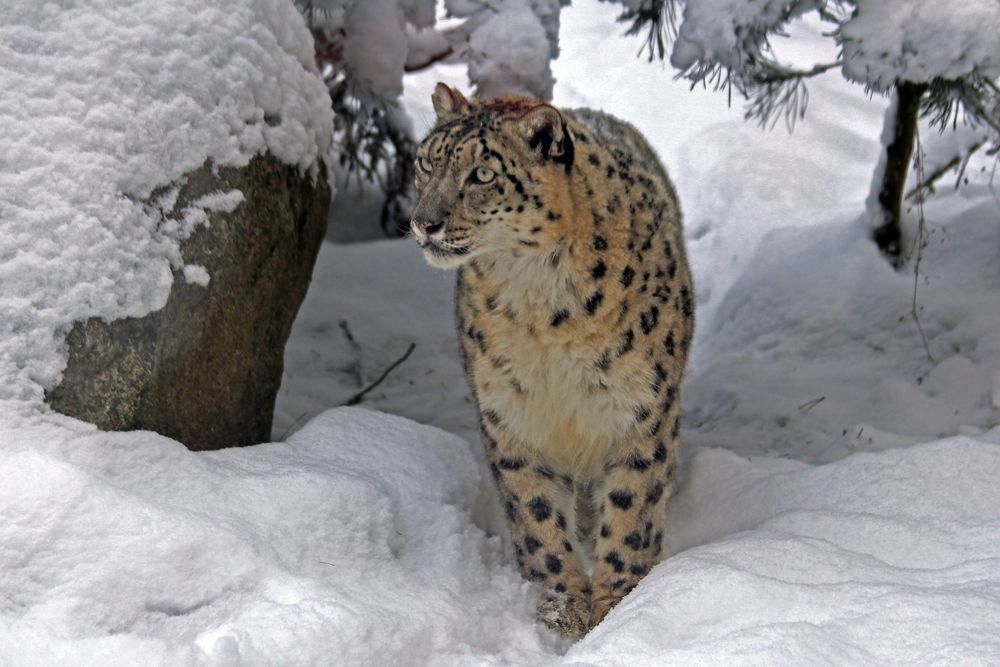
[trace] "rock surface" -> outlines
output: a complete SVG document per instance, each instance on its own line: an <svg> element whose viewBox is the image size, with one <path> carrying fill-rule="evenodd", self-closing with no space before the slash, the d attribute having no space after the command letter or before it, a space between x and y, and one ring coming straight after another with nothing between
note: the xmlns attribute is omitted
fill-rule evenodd
<svg viewBox="0 0 1000 667"><path fill-rule="evenodd" d="M213 168L208 164L189 174L177 198L175 212L208 193L239 189L246 199L230 213L211 212L209 225L197 228L181 247L184 263L204 266L211 278L207 286L186 280L182 271L175 271L173 287L165 307L146 316L105 322L97 317L75 324L68 335L69 359L61 383L46 393L46 400L55 410L93 423L105 430L153 430L199 450L253 444L270 440L275 397L281 381L284 349L296 313L306 292L325 229L330 192L322 175L314 185L309 177L267 155L257 155L245 168Z"/></svg>

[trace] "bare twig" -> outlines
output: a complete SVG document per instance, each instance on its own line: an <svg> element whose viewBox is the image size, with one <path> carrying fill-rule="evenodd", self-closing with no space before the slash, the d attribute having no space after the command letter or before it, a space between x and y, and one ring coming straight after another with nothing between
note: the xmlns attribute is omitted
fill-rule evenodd
<svg viewBox="0 0 1000 667"><path fill-rule="evenodd" d="M960 186L965 176L966 171L975 149L967 153L959 165L956 170L956 177L954 189L957 190Z"/></svg>
<svg viewBox="0 0 1000 667"><path fill-rule="evenodd" d="M439 62L444 60L454 54L454 49L452 46L448 46L447 48L435 54L428 56L428 58L419 63L404 66L404 72L411 73L423 70Z"/></svg>
<svg viewBox="0 0 1000 667"><path fill-rule="evenodd" d="M992 118L989 112L980 104L971 104L969 108L976 114L976 118L991 128L997 133L1000 134L1000 120Z"/></svg>
<svg viewBox="0 0 1000 667"><path fill-rule="evenodd" d="M1000 206L1000 195L998 195L994 188L994 181L996 176L997 168L1000 164L1000 157L994 161L989 180L989 189L992 195L998 206Z"/></svg>
<svg viewBox="0 0 1000 667"><path fill-rule="evenodd" d="M936 169L925 179L921 179L919 183L905 195L904 199L913 199L920 190L927 191L931 190L934 183L951 170L957 167L961 167L961 172L964 172L964 167L973 154L977 151L985 144L982 140L972 145L964 157L961 155L956 155L950 160Z"/></svg>
<svg viewBox="0 0 1000 667"><path fill-rule="evenodd" d="M352 332L349 326L349 323L344 319L338 320L338 325L348 342L352 344L353 347L357 348L357 344Z"/></svg>
<svg viewBox="0 0 1000 667"><path fill-rule="evenodd" d="M344 370L350 374L357 385L361 385L363 382L361 359L362 355L360 346L357 342L346 320L340 319L338 324L345 338L349 344L354 354L354 359Z"/></svg>
<svg viewBox="0 0 1000 667"><path fill-rule="evenodd" d="M926 336L919 318L917 298L922 251L926 243L925 238L925 228L926 222L923 205L925 197L923 188L918 188L917 193L918 219L918 226L917 235L914 241L915 249L914 274L914 281L910 313L917 327L926 354L931 363L935 363L935 359L930 351ZM916 146L915 167L919 183L925 182L923 152L918 126L915 133Z"/></svg>
<svg viewBox="0 0 1000 667"><path fill-rule="evenodd" d="M821 396L817 398L802 404L797 407L798 411L807 412L821 403L825 400L826 396Z"/></svg>
<svg viewBox="0 0 1000 667"><path fill-rule="evenodd" d="M415 348L415 343L411 343L405 353L388 367L381 375L381 376L365 388L347 400L343 405L346 406L356 405L362 400L364 396L383 382L390 372L404 362L410 355Z"/></svg>

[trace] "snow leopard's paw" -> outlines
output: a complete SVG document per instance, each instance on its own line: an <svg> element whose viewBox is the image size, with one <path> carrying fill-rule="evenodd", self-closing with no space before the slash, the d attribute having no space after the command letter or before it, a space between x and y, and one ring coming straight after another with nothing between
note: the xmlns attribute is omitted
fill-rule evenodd
<svg viewBox="0 0 1000 667"><path fill-rule="evenodd" d="M595 599L592 603L588 629L595 627L601 622L611 609L621 601L622 597L607 597Z"/></svg>
<svg viewBox="0 0 1000 667"><path fill-rule="evenodd" d="M571 638L579 638L586 634L589 627L590 611L588 602L580 597L563 594L553 593L548 595L538 606L537 617L551 630L563 636Z"/></svg>

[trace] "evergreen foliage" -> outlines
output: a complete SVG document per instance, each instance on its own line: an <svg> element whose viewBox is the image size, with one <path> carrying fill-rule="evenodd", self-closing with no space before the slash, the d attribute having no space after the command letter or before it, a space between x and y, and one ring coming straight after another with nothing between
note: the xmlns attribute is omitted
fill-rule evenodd
<svg viewBox="0 0 1000 667"><path fill-rule="evenodd" d="M745 98L745 116L770 129L782 118L790 131L805 113L809 97L806 83L809 78L839 68L845 77L866 86L869 91L892 95L895 114L887 116L883 140L885 153L874 176L868 214L875 241L895 265L901 264L901 204L919 116L943 132L963 124L985 129L990 139L964 148L974 151L983 148L994 157L1000 154L1000 55L995 36L1000 28L1000 4L990 0L970 0L955 8L930 0L622 0L627 8L618 19L629 24L629 33L644 33L650 59L669 57L682 78ZM813 10L830 28L828 34L840 48L838 59L803 69L789 68L775 58L770 39L775 36L788 36L783 31L790 21ZM954 164L965 165L968 156L963 154Z"/></svg>
<svg viewBox="0 0 1000 667"><path fill-rule="evenodd" d="M399 235L407 229L412 196L413 166L416 144L408 118L399 106L403 74L424 69L440 62L465 63L477 92L486 97L507 93L520 93L544 99L550 99L554 81L548 63L558 55L559 11L569 0L447 0L445 5L449 18L462 19L461 23L440 31L435 26L435 0L294 0L311 29L315 41L317 62L329 88L335 116L336 139L341 147L338 169L342 178L353 177L377 183L386 196L380 223L386 235Z"/></svg>
<svg viewBox="0 0 1000 667"><path fill-rule="evenodd" d="M606 0L624 7L619 17L629 34L642 36L640 52L652 60L669 58L679 77L744 99L745 117L769 129L782 120L790 132L809 106L808 79L835 69L874 93L898 96L900 84L913 84L906 94L917 92L917 114L942 131L964 124L984 129L989 138L974 147L1000 156L1000 50L994 46L1000 28L1000 5L994 0L968 0L953 9L935 0ZM436 28L434 0L295 0L312 27L320 66L327 80L336 117L342 172L379 183L387 197L382 218L383 229L390 234L404 229L408 218L415 141L407 118L398 106L403 74L443 62L467 64L470 81L482 97L514 92L549 100L553 82L548 62L558 55L559 11L569 0L445 0L447 17L462 20L443 30ZM902 131L903 141L891 141L897 130L888 125L883 135L886 151L902 151L882 159L873 183L875 207L869 211L874 229L889 224L888 234L874 234L881 248L895 258L899 252L899 211L909 158L913 131ZM829 26L829 35L839 47L839 57L804 68L791 67L777 59L771 43L795 19L813 11ZM907 100L905 117L887 119L887 123L916 123L912 100ZM902 173L884 174L886 164L901 166Z"/></svg>

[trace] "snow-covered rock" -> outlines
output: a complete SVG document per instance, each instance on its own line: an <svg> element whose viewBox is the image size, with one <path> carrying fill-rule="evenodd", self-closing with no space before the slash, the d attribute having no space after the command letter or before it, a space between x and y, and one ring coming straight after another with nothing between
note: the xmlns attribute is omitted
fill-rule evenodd
<svg viewBox="0 0 1000 667"><path fill-rule="evenodd" d="M282 162L317 177L319 160L329 152L332 120L328 95L314 64L311 35L289 0L224 0L207 4L198 0L75 0L67 3L19 1L0 3L0 147L0 286L0 400L18 400L28 410L58 378L67 358L63 338L72 323L96 316L107 320L142 316L163 306L173 282L172 272L183 266L179 245L219 202L194 203L178 221L164 219L176 199L178 179L205 164L244 167L256 153L270 152Z"/></svg>

